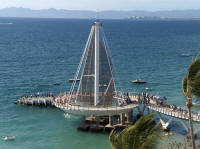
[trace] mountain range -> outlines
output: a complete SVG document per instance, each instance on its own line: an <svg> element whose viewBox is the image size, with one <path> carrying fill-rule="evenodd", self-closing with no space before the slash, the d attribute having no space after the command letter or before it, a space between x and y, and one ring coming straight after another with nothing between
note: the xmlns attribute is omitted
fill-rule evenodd
<svg viewBox="0 0 200 149"><path fill-rule="evenodd" d="M200 10L179 10L159 11L114 11L116 10L110 11L103 11L95 12L97 11L77 10L73 10L55 9L53 8L49 9L33 10L28 8L16 7L11 7L9 8L1 9L0 12L0 17L17 17L36 18L70 18L89 19L97 18L106 19L122 19L140 17L151 17L168 18L175 19L173 18L188 19L192 18L195 19L200 18Z"/></svg>

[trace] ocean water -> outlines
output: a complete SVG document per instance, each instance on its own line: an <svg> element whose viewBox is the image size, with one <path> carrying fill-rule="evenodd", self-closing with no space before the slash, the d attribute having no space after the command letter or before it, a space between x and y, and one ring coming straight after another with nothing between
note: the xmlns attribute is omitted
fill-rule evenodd
<svg viewBox="0 0 200 149"><path fill-rule="evenodd" d="M37 149L111 149L108 139L108 134L99 134L78 132L76 129L80 122L80 117L72 115L70 119L63 118L63 112L57 109L30 107L15 105L12 102L16 100L23 94L33 94L37 92L52 92L56 94L69 90L70 86L68 79L73 77L77 67L92 24L94 20L52 19L34 19L0 18L0 118L0 149ZM153 93L168 97L168 102L185 106L185 100L182 94L181 87L181 81L186 73L188 66L192 60L200 51L200 21L143 21L121 20L101 20L103 24L105 33L109 44L120 83L117 85L123 87L124 91L144 91L146 87L153 88ZM185 133L184 129L177 121L173 121L171 128L175 134L175 138L183 139ZM130 81L139 77L145 79L148 83L144 85L134 85ZM8 135L14 135L18 138L12 142L6 142L2 140L2 137ZM189 57L179 57L184 52L192 55ZM60 85L53 85L56 83L60 83ZM5 24L10 22L13 24Z"/></svg>

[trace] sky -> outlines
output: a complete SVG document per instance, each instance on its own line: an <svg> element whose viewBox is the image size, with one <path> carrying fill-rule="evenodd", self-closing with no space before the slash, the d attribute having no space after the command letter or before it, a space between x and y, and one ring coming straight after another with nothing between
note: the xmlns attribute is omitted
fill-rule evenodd
<svg viewBox="0 0 200 149"><path fill-rule="evenodd" d="M58 9L79 10L93 10L97 11L110 10L148 10L152 11L165 10L173 10L194 9L200 9L200 0L0 0L0 9L6 8L9 7L21 7L33 9L46 9L53 8Z"/></svg>

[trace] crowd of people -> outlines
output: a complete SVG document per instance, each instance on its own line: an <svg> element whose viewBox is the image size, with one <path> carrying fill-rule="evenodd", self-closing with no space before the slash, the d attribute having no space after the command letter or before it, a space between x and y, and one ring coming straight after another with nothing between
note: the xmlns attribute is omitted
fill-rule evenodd
<svg viewBox="0 0 200 149"><path fill-rule="evenodd" d="M181 108L183 107L177 106L174 104L169 104L165 102L167 99L166 97L154 96L151 94L150 94L143 92L144 93L139 93L138 96L138 101L139 103L148 104L156 104L154 105L159 106L167 108L173 111L176 111L181 112L186 115L188 114L188 110Z"/></svg>
<svg viewBox="0 0 200 149"><path fill-rule="evenodd" d="M145 93L147 92L142 92L137 94L138 103L147 104L155 104L153 105L164 107L169 109L173 111L177 111L183 113L185 115L189 114L188 113L188 110L184 109L181 107L174 104L168 104L165 102L167 98L166 97L154 96L153 94ZM22 100L34 98L43 97L55 97L53 93L46 93L40 94L39 92L32 95L22 95ZM122 106L126 104L131 104L133 101L130 99L129 94L130 93L125 93L118 95L116 92L117 96L123 95L123 101L119 102L119 105ZM57 102L62 103L62 104L66 102L66 100L63 100L64 95L66 95L66 93L65 92L62 96L60 95ZM198 117L200 120L200 113L198 113Z"/></svg>
<svg viewBox="0 0 200 149"><path fill-rule="evenodd" d="M36 93L32 95L27 95L23 94L22 97L22 99L37 98L40 97L54 97L54 94L52 93L48 93L40 94L39 92L37 93Z"/></svg>

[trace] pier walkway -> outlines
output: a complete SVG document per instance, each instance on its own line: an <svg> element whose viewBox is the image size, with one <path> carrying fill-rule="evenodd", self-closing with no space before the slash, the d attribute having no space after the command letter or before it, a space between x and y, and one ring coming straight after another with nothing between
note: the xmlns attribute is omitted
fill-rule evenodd
<svg viewBox="0 0 200 149"><path fill-rule="evenodd" d="M137 103L133 104L130 104L126 105L119 107L121 106L115 107L117 106L111 107L97 107L89 106L91 107L85 106L73 105L66 103L67 104L54 103L55 107L59 108L63 110L68 113L79 115L83 115L81 114L88 115L93 115L97 116L110 115L110 116L119 114L120 113L127 113L131 111L136 107L139 105Z"/></svg>
<svg viewBox="0 0 200 149"><path fill-rule="evenodd" d="M163 114L168 116L177 118L182 119L188 120L189 118L188 113L187 115L184 111L180 111L174 110L170 108L160 106L152 105L147 105L147 109L148 108L152 110ZM193 121L200 122L200 116L193 114L192 113L192 117Z"/></svg>
<svg viewBox="0 0 200 149"><path fill-rule="evenodd" d="M147 108L155 112L156 112L172 117L185 120L188 120L189 118L187 110L179 109L174 109L172 105L169 105L166 103L162 105L156 103L155 99L151 98L150 98L148 102L144 103L144 99L135 94L128 93L130 94L128 96L124 94L125 93L116 92L115 96L113 96L117 99L125 99L129 97L132 102L128 104L127 103L120 106L103 107L87 106L81 106L76 104L68 103L66 101L67 97L67 93L62 94L56 97L52 96L47 96L27 97L22 97L14 103L19 104L31 105L42 106L54 106L63 110L66 112L74 114L83 114L83 113L87 115L114 115L118 113L126 113L141 105L143 105ZM192 117L193 121L198 122L200 122L200 115L192 113Z"/></svg>
<svg viewBox="0 0 200 149"><path fill-rule="evenodd" d="M166 115L170 117L186 120L190 119L189 118L188 112L185 108L185 110L182 108L175 105L171 105L169 104L165 101L162 103L158 103L161 101L156 99L152 97L148 99L145 101L143 97L139 97L138 95L134 94L135 95L128 93L130 94L129 97L131 100L131 101L139 103L138 104L138 105L142 104L147 108L155 112L157 112ZM198 122L200 122L200 115L192 113L192 117L193 121Z"/></svg>
<svg viewBox="0 0 200 149"><path fill-rule="evenodd" d="M177 106L173 104L173 105L168 104L165 100L164 102L157 100L152 96L147 98L145 98L142 96L138 96L138 92L137 94L116 92L114 96L116 99L122 102L117 106L101 107L103 106L81 106L75 103L69 102L68 102L67 98L69 94L65 92L65 93L55 97L53 96L37 96L31 97L29 96L23 97L16 101L15 104L19 104L28 105L38 106L43 107L41 106L47 107L47 106L59 108L67 113L76 114L74 115L97 116L109 116L109 128L113 128L111 121L112 121L113 117L114 116L119 115L122 122L124 121L124 115L126 115L127 119L131 119L133 112L134 109L137 108L139 113L143 114L146 108L147 109L149 113L151 111L157 113L160 119L160 123L162 124L162 128L167 130L169 126L173 119L174 118L176 118L183 126L188 133L189 131L189 127L186 122L182 120L184 120L188 121L189 117L188 112L187 110ZM192 113L192 120L195 122L200 122L200 115L198 114ZM169 117L169 120L166 122L162 119L161 114ZM127 102L127 98L130 98L129 102ZM199 128L199 130L195 132L195 134L199 132L200 130Z"/></svg>
<svg viewBox="0 0 200 149"><path fill-rule="evenodd" d="M51 96L39 96L35 97L23 97L18 100L15 102L13 103L18 104L30 105L41 106L53 106L53 104L55 97Z"/></svg>
<svg viewBox="0 0 200 149"><path fill-rule="evenodd" d="M89 105L85 106L77 104L78 103L68 102L67 97L70 95L67 93L63 93L65 94L60 94L59 96L55 98L54 103L53 103L55 107L59 108L64 111L68 113L70 113L80 115L84 114L87 115L92 115L99 116L110 115L110 116L119 114L120 113L126 113L131 112L134 108L138 107L138 103L135 101L130 104L117 105L107 106L99 106ZM122 101L124 100L123 96L118 96L120 95L115 94L113 98L114 98L117 100ZM74 96L76 95L71 95Z"/></svg>

